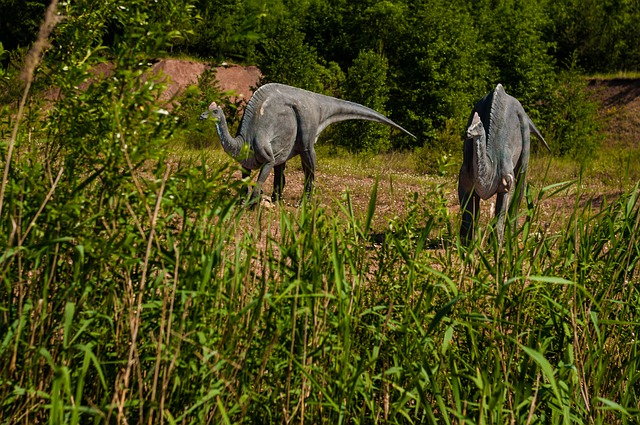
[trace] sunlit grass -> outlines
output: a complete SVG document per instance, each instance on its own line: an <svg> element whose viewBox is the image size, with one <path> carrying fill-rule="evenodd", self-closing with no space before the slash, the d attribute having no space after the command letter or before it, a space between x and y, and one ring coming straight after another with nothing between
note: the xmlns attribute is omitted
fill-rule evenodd
<svg viewBox="0 0 640 425"><path fill-rule="evenodd" d="M615 79L640 79L640 71L619 71L611 73L598 73L585 78L592 79L610 80Z"/></svg>
<svg viewBox="0 0 640 425"><path fill-rule="evenodd" d="M424 185L422 193L403 193L404 214L387 216L385 225L376 225L374 217L383 205L383 180L374 180L379 164L410 163L404 155L376 157L368 162L357 156L327 156L324 179L352 177L372 179L372 184L351 187L348 196L327 198L296 208L241 208L228 158L220 149L191 151L177 148L169 155L176 167L170 172L149 167L156 183L140 188L160 207L155 219L129 194L111 205L131 208L138 220L118 222L119 214L102 205L106 228L87 239L45 241L52 247L40 252L37 244L23 247L20 269L4 263L3 327L8 330L0 352L3 362L3 419L19 415L33 421L70 411L77 423L122 415L130 422L211 422L408 423L633 423L639 418L638 399L637 313L639 188L630 188L599 209L573 200L549 232L544 211L545 204L575 193L587 182L569 161L534 156L530 176L533 183L517 226L508 230L504 245L498 248L484 225L471 247L460 247L454 217L446 207L456 175L440 176L440 185ZM34 309L43 295L58 309ZM143 263L150 272L143 291L139 286ZM423 182L424 176L404 170L411 182ZM85 261L100 255L108 255L109 261ZM128 370L127 393L119 389ZM45 261L53 249L60 261ZM82 257L71 243L83 245ZM133 340L131 330L134 324L139 331Z"/></svg>

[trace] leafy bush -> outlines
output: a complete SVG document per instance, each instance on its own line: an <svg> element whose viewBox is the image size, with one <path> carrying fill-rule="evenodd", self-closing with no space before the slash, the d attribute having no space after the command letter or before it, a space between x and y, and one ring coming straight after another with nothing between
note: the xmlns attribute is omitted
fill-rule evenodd
<svg viewBox="0 0 640 425"><path fill-rule="evenodd" d="M330 65L328 69L323 64L323 60L319 58L314 48L304 41L304 33L296 28L295 20L291 22L280 20L275 23L273 31L273 38L264 40L261 44L261 49L258 55L258 65L263 76L260 83L277 82L312 91L322 93L326 93L324 83L328 74L336 74L336 77L328 77L329 82L335 79L342 80L342 72L338 66Z"/></svg>
<svg viewBox="0 0 640 425"><path fill-rule="evenodd" d="M201 149L215 147L219 146L218 137L215 131L212 130L212 126L206 126L201 124L199 118L200 114L206 111L211 102L215 101L222 106L226 106L226 109L236 111L239 105L232 105L228 96L224 96L224 94L218 85L216 78L215 68L209 68L199 76L197 85L188 87L180 96L174 112L175 116L178 117L181 129L178 134L177 138L182 139L187 147L193 149ZM234 124L237 126L235 115L231 115L227 118L232 132Z"/></svg>
<svg viewBox="0 0 640 425"><path fill-rule="evenodd" d="M385 58L371 51L362 51L348 70L347 77L343 88L344 98L369 107L385 115L386 111L385 105L388 99L388 92L387 77L388 63ZM352 151L373 154L387 151L391 148L390 129L378 123L352 120L341 124L335 132L336 138L335 142L346 147Z"/></svg>
<svg viewBox="0 0 640 425"><path fill-rule="evenodd" d="M463 139L457 124L454 120L449 120L442 131L437 132L437 137L431 144L416 148L413 153L413 157L415 162L415 170L420 173L435 173L440 176L457 173L456 167L459 167L462 161L462 153Z"/></svg>
<svg viewBox="0 0 640 425"><path fill-rule="evenodd" d="M596 101L590 98L586 87L588 82L574 71L567 71L559 75L557 86L549 100L542 119L545 123L545 138L548 142L554 154L578 158L583 161L593 158L602 140L597 112L599 106Z"/></svg>
<svg viewBox="0 0 640 425"><path fill-rule="evenodd" d="M454 3L446 4L436 1L427 1L408 11L406 17L408 24L393 42L393 53L389 54L390 63L396 64L396 68L391 70L392 88L389 105L393 117L407 129L418 136L418 140L400 139L396 147L415 147L415 144L430 146L435 143L437 132L451 118L460 125L465 121L474 102L482 96L490 86L491 70L484 46L478 42L479 30L475 28L473 16L463 7Z"/></svg>

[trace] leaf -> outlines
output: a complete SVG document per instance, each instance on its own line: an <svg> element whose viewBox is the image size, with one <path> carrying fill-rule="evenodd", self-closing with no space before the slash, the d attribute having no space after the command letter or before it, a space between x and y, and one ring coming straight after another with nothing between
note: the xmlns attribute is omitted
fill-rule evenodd
<svg viewBox="0 0 640 425"><path fill-rule="evenodd" d="M373 188L372 188L368 206L366 219L365 221L364 232L365 236L368 234L376 207L377 194L378 184L378 177L376 177Z"/></svg>
<svg viewBox="0 0 640 425"><path fill-rule="evenodd" d="M75 303L71 302L67 302L65 307L64 318L64 323L63 346L66 350L69 346L69 341L72 323L75 312Z"/></svg>
<svg viewBox="0 0 640 425"><path fill-rule="evenodd" d="M600 406L597 408L604 410L613 410L621 413L626 416L630 416L630 413L624 407L617 403L611 400L604 398L600 397L596 397L596 400L600 401L605 406Z"/></svg>
<svg viewBox="0 0 640 425"><path fill-rule="evenodd" d="M519 344L522 349L539 365L542 372L550 384L558 406L562 406L563 416L563 422L566 424L570 424L570 412L568 406L563 401L559 387L554 375L554 369L543 354L529 347Z"/></svg>
<svg viewBox="0 0 640 425"><path fill-rule="evenodd" d="M559 284L569 284L567 285L573 284L573 282L560 277L546 276L528 276L527 279L534 281L546 283Z"/></svg>

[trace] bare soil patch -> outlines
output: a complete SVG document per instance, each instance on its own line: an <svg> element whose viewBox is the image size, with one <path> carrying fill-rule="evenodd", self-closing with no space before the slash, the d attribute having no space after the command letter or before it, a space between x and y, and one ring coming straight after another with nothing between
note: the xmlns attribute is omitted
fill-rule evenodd
<svg viewBox="0 0 640 425"><path fill-rule="evenodd" d="M165 82L167 86L160 98L165 101L179 95L192 85L197 85L200 77L205 71L211 69L211 65L202 62L174 59L160 59L152 61L151 71L154 75L166 77L160 80ZM242 66L230 64L225 64L214 67L216 79L221 90L230 94L233 102L242 101L246 103L256 89L261 76L260 70L255 66ZM109 77L113 73L114 65L108 62L99 64L91 70L96 79ZM44 96L49 99L55 99L59 94L59 89L51 89ZM94 82L92 78L81 86L82 90Z"/></svg>
<svg viewBox="0 0 640 425"><path fill-rule="evenodd" d="M640 142L640 79L624 78L606 79L594 79L589 82L589 88L594 98L601 104L600 115L604 120L606 137L605 142L611 146L628 147L638 147Z"/></svg>
<svg viewBox="0 0 640 425"><path fill-rule="evenodd" d="M168 77L167 86L162 98L167 99L180 93L190 86L198 83L198 79L204 71L210 69L210 65L204 63L192 61L173 59L162 59L153 64L153 73L160 73ZM233 93L232 99L234 102L240 100L248 101L258 84L261 74L259 70L256 66L250 66L228 65L215 66L215 73L218 86L225 92L229 92Z"/></svg>

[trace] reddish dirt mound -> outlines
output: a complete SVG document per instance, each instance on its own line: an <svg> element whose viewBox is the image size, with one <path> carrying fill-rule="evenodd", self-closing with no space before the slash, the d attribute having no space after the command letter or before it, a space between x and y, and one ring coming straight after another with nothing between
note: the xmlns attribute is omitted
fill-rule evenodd
<svg viewBox="0 0 640 425"><path fill-rule="evenodd" d="M152 69L154 73L168 76L167 84L167 88L164 92L162 98L168 99L182 92L189 86L197 84L199 76L207 69L209 68L206 64L197 62L172 59L164 59L154 63Z"/></svg>
<svg viewBox="0 0 640 425"><path fill-rule="evenodd" d="M203 63L185 60L169 59L162 59L154 64L152 69L156 73L160 72L169 77L167 89L162 98L167 99L183 91L191 85L197 84L199 76L210 67ZM259 69L254 66L249 66L226 65L216 67L216 79L220 88L226 92L230 91L234 92L237 96L232 98L234 101L241 100L247 101L251 96L261 76Z"/></svg>
<svg viewBox="0 0 640 425"><path fill-rule="evenodd" d="M216 78L219 82L219 86L225 91L233 90L237 93L239 99L243 99L246 103L253 93L254 89L256 88L261 77L260 70L255 66L240 66L232 65L230 66L224 66L216 67Z"/></svg>
<svg viewBox="0 0 640 425"><path fill-rule="evenodd" d="M608 144L624 146L638 146L640 139L640 79L619 78L607 80L595 79L590 81L589 87L594 97L601 105L600 115L604 118Z"/></svg>
<svg viewBox="0 0 640 425"><path fill-rule="evenodd" d="M155 62L152 66L152 73L166 76L167 88L161 97L165 101L186 90L189 86L197 84L199 78L204 71L211 67L204 63L186 60L170 59L162 59ZM257 66L226 65L215 67L218 86L223 92L232 92L232 102L240 100L248 101L261 78L261 74ZM92 69L93 74L98 78L108 77L113 72L113 63L101 63ZM44 96L48 99L55 99L59 94L59 90L53 88ZM85 89L92 81L88 81L80 87Z"/></svg>

